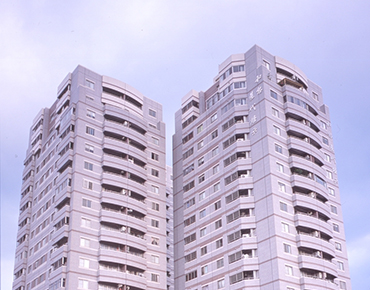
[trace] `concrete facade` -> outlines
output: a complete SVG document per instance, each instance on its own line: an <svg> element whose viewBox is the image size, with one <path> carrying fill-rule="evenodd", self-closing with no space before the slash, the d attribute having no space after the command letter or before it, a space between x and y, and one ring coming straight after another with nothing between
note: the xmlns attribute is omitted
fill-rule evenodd
<svg viewBox="0 0 370 290"><path fill-rule="evenodd" d="M232 55L219 66L219 71L212 86L204 92L191 91L182 98L182 108L175 114L175 133L173 140L175 289L209 290L214 289L294 290L303 289L351 289L348 263L329 112L328 107L324 104L321 88L308 79L302 71L293 64L281 58L274 56L255 45L244 54Z"/></svg>
<svg viewBox="0 0 370 290"><path fill-rule="evenodd" d="M165 125L162 121L162 106L121 81L97 74L79 65L73 73L68 74L58 88L57 99L51 107L42 109L35 119L30 131L30 137L24 169L19 219L13 289L19 290L30 289L77 289L124 290L167 289L167 212L166 208L167 196L165 153Z"/></svg>

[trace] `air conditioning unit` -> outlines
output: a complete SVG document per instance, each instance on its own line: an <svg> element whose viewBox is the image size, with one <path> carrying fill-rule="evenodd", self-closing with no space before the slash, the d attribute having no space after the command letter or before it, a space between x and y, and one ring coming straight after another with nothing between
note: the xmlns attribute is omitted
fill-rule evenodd
<svg viewBox="0 0 370 290"><path fill-rule="evenodd" d="M250 234L243 234L243 238L247 238L250 237Z"/></svg>

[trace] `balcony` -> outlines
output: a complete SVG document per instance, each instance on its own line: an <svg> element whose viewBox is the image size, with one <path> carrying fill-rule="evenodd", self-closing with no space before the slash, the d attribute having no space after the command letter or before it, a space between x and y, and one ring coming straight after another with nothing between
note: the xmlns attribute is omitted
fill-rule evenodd
<svg viewBox="0 0 370 290"><path fill-rule="evenodd" d="M294 207L298 206L308 208L318 212L322 213L328 217L331 215L329 208L329 206L313 197L311 195L295 194L293 196L293 205Z"/></svg>
<svg viewBox="0 0 370 290"><path fill-rule="evenodd" d="M302 188L311 189L322 196L328 196L327 190L326 187L312 179L307 177L296 174L292 174L294 175L291 175L290 180L293 188L294 187L298 187Z"/></svg>
<svg viewBox="0 0 370 290"><path fill-rule="evenodd" d="M147 213L147 207L145 203L145 197L138 194L134 192L129 192L128 190L124 189L120 191L116 191L110 190L106 188L107 184L103 184L103 189L101 195L101 202L104 203L112 203L117 205L118 206L126 207L131 208L146 215Z"/></svg>
<svg viewBox="0 0 370 290"><path fill-rule="evenodd" d="M114 228L103 224L101 225L100 234L100 240L105 241L111 241L117 243L121 243L123 239L124 240L129 240L134 241L137 245L145 248L146 246L146 242L145 238L144 233L130 228L131 233L128 233L128 229L129 227L124 226L120 226L120 228Z"/></svg>
<svg viewBox="0 0 370 290"><path fill-rule="evenodd" d="M118 134L123 134L128 137L131 138L131 137L139 142L145 145L147 141L145 136L146 130L135 124L124 120L120 119L120 121L116 121L113 117L109 115L105 115L105 119L104 121L103 128L105 131L109 131ZM110 116L109 119L107 119L107 116Z"/></svg>
<svg viewBox="0 0 370 290"><path fill-rule="evenodd" d="M315 229L326 234L327 236L332 237L332 227L330 224L311 215L305 214L295 214L294 219L296 228L297 227L303 227L310 228L315 227Z"/></svg>
<svg viewBox="0 0 370 290"><path fill-rule="evenodd" d="M103 148L105 148L121 152L130 152L130 155L137 158L142 160L146 160L147 158L145 151L146 147L146 146L143 145L137 146L135 142L134 143L128 138L122 135L118 135L111 132L106 131L104 133Z"/></svg>
<svg viewBox="0 0 370 290"><path fill-rule="evenodd" d="M330 241L323 238L324 233L320 233L319 231L314 231L311 233L307 233L299 230L299 227L297 230L298 234L296 237L297 246L300 247L309 247L314 248L318 250L326 252L331 255L335 257L335 253L334 246L329 242ZM325 237L328 238L328 236Z"/></svg>
<svg viewBox="0 0 370 290"><path fill-rule="evenodd" d="M145 258L143 253L139 254L138 252L130 251L132 250L122 251L115 251L107 249L100 249L99 261L108 261L114 263L120 263L124 260L128 265L143 269L146 269L147 266L147 262Z"/></svg>

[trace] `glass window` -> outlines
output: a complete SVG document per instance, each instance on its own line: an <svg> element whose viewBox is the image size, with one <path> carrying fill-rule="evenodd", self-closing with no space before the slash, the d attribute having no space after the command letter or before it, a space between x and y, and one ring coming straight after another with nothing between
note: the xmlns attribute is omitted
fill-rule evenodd
<svg viewBox="0 0 370 290"><path fill-rule="evenodd" d="M331 171L327 171L327 176L329 179L333 179L333 173Z"/></svg>
<svg viewBox="0 0 370 290"><path fill-rule="evenodd" d="M151 109L149 109L149 115L153 117L156 117L156 111L155 111Z"/></svg>
<svg viewBox="0 0 370 290"><path fill-rule="evenodd" d="M90 127L86 126L86 133L93 136L95 135L95 129L94 129Z"/></svg>
<svg viewBox="0 0 370 290"><path fill-rule="evenodd" d="M86 86L90 88L90 89L94 89L95 86L94 82L91 81L86 79Z"/></svg>
<svg viewBox="0 0 370 290"><path fill-rule="evenodd" d="M211 121L212 123L217 120L217 113L215 114L211 117Z"/></svg>
<svg viewBox="0 0 370 290"><path fill-rule="evenodd" d="M94 146L87 144L85 144L85 151L92 153L94 153Z"/></svg>
<svg viewBox="0 0 370 290"><path fill-rule="evenodd" d="M284 192L286 192L286 188L285 184L278 182L279 190L279 191Z"/></svg>
<svg viewBox="0 0 370 290"><path fill-rule="evenodd" d="M206 235L207 233L207 228L205 227L201 229L200 230L200 237L202 237Z"/></svg>
<svg viewBox="0 0 370 290"><path fill-rule="evenodd" d="M221 228L222 226L222 220L221 219L215 222L215 229Z"/></svg>
<svg viewBox="0 0 370 290"><path fill-rule="evenodd" d="M217 210L221 208L221 200L220 200L215 203L214 204L215 210Z"/></svg>
<svg viewBox="0 0 370 290"><path fill-rule="evenodd" d="M284 171L284 166L282 164L278 163L277 164L277 169L278 171L283 173Z"/></svg>
<svg viewBox="0 0 370 290"><path fill-rule="evenodd" d="M282 202L280 202L280 210L287 212L288 211L287 208L287 204Z"/></svg>
<svg viewBox="0 0 370 290"><path fill-rule="evenodd" d="M275 99L277 100L278 99L277 94L277 93L271 90L270 91L270 96Z"/></svg>
<svg viewBox="0 0 370 290"><path fill-rule="evenodd" d="M329 142L327 138L326 137L322 137L323 143L327 145L329 145Z"/></svg>
<svg viewBox="0 0 370 290"><path fill-rule="evenodd" d="M216 131L212 132L211 137L211 139L216 139L214 138L218 137L218 130L214 130Z"/></svg>
<svg viewBox="0 0 370 290"><path fill-rule="evenodd" d="M84 268L89 268L89 261L88 259L80 258L79 263L79 267Z"/></svg>
<svg viewBox="0 0 370 290"><path fill-rule="evenodd" d="M80 238L80 246L83 247L90 247L90 240L84 238Z"/></svg>
<svg viewBox="0 0 370 290"><path fill-rule="evenodd" d="M91 111L92 110L87 110L87 117L89 117L95 119L95 112Z"/></svg>
<svg viewBox="0 0 370 290"><path fill-rule="evenodd" d="M213 167L213 174L215 174L219 172L219 165L217 165Z"/></svg>
<svg viewBox="0 0 370 290"><path fill-rule="evenodd" d="M202 158L198 159L198 166L200 166L204 164L204 157L200 157Z"/></svg>
<svg viewBox="0 0 370 290"><path fill-rule="evenodd" d="M156 177L159 177L159 171L154 169L152 169L151 172L152 175Z"/></svg>
<svg viewBox="0 0 370 290"><path fill-rule="evenodd" d="M321 126L323 129L327 129L327 123L323 121L321 121Z"/></svg>
<svg viewBox="0 0 370 290"><path fill-rule="evenodd" d="M159 155L153 152L151 154L151 159L158 161L159 159Z"/></svg>
<svg viewBox="0 0 370 290"><path fill-rule="evenodd" d="M277 144L275 144L275 151L282 154L282 146L281 146Z"/></svg>
<svg viewBox="0 0 370 290"><path fill-rule="evenodd" d="M204 210L201 210L199 214L200 218L200 219L206 216L206 209L202 209Z"/></svg>
<svg viewBox="0 0 370 290"><path fill-rule="evenodd" d="M155 202L152 202L152 209L156 211L159 211L159 204Z"/></svg>
<svg viewBox="0 0 370 290"><path fill-rule="evenodd" d="M89 284L88 280L78 279L78 288L83 289L89 289Z"/></svg>
<svg viewBox="0 0 370 290"><path fill-rule="evenodd" d="M219 148L217 147L213 149L212 152L212 157L216 156L219 152Z"/></svg>
<svg viewBox="0 0 370 290"><path fill-rule="evenodd" d="M272 115L276 117L279 117L279 111L277 109L273 108L272 109Z"/></svg>
<svg viewBox="0 0 370 290"><path fill-rule="evenodd" d="M270 63L265 60L263 60L263 64L269 71L270 69Z"/></svg>
<svg viewBox="0 0 370 290"><path fill-rule="evenodd" d="M287 244L284 243L284 252L287 253L291 254L291 245Z"/></svg>
<svg viewBox="0 0 370 290"><path fill-rule="evenodd" d="M204 191L200 193L199 196L199 201L203 200L205 197L205 191Z"/></svg>
<svg viewBox="0 0 370 290"><path fill-rule="evenodd" d="M220 183L216 183L218 184L215 184L213 188L215 193L217 191L220 190Z"/></svg>
<svg viewBox="0 0 370 290"><path fill-rule="evenodd" d="M346 287L346 283L343 281L339 281L339 285L341 290L346 290L347 288Z"/></svg>
<svg viewBox="0 0 370 290"><path fill-rule="evenodd" d="M224 259L223 258L216 261L216 263L217 269L222 268L224 265Z"/></svg>
<svg viewBox="0 0 370 290"><path fill-rule="evenodd" d="M333 231L338 232L339 232L339 225L334 223L333 224Z"/></svg>
<svg viewBox="0 0 370 290"><path fill-rule="evenodd" d="M201 124L201 125L197 127L197 133L199 133L203 131L203 124Z"/></svg>
<svg viewBox="0 0 370 290"><path fill-rule="evenodd" d="M87 171L88 170L92 171L93 169L93 164L85 161L84 163L84 167Z"/></svg>
<svg viewBox="0 0 370 290"><path fill-rule="evenodd" d="M288 233L289 233L289 225L286 223L282 222L282 231Z"/></svg>
<svg viewBox="0 0 370 290"><path fill-rule="evenodd" d="M91 208L92 206L92 201L91 200L83 199L82 200L82 206L85 207Z"/></svg>
<svg viewBox="0 0 370 290"><path fill-rule="evenodd" d="M159 282L159 275L157 274L151 273L151 281L154 282Z"/></svg>
<svg viewBox="0 0 370 290"><path fill-rule="evenodd" d="M293 270L292 266L290 266L286 265L285 268L285 273L290 276L293 276Z"/></svg>
<svg viewBox="0 0 370 290"><path fill-rule="evenodd" d="M275 126L274 127L274 132L275 134L280 136L281 135L281 131L279 127Z"/></svg>
<svg viewBox="0 0 370 290"><path fill-rule="evenodd" d="M202 148L204 145L204 140L202 140L198 143L197 147L198 145L198 150Z"/></svg>
<svg viewBox="0 0 370 290"><path fill-rule="evenodd" d="M216 249L222 247L223 247L223 242L222 238L218 240L216 240Z"/></svg>
<svg viewBox="0 0 370 290"><path fill-rule="evenodd" d="M152 142L157 145L159 145L159 139L154 137L152 137Z"/></svg>
<svg viewBox="0 0 370 290"><path fill-rule="evenodd" d="M208 250L207 252L207 246L205 246L201 248L201 255L203 255L207 254Z"/></svg>
<svg viewBox="0 0 370 290"><path fill-rule="evenodd" d="M342 247L340 243L336 242L335 243L335 249L339 251L342 251Z"/></svg>
<svg viewBox="0 0 370 290"><path fill-rule="evenodd" d="M152 219L151 222L151 226L154 227L159 228L159 221L154 219Z"/></svg>
<svg viewBox="0 0 370 290"><path fill-rule="evenodd" d="M330 188L328 188L329 194L333 196L335 196L335 192L334 189Z"/></svg>
<svg viewBox="0 0 370 290"><path fill-rule="evenodd" d="M155 194L159 194L159 187L152 185L151 188L152 188L152 192L157 193Z"/></svg>
<svg viewBox="0 0 370 290"><path fill-rule="evenodd" d="M159 264L159 256L153 255L151 255L151 261L152 263Z"/></svg>
<svg viewBox="0 0 370 290"><path fill-rule="evenodd" d="M202 174L202 175L198 177L198 183L203 183L201 182L205 181L205 174Z"/></svg>
<svg viewBox="0 0 370 290"><path fill-rule="evenodd" d="M225 287L225 283L223 278L222 280L218 280L217 283L217 289L221 289Z"/></svg>

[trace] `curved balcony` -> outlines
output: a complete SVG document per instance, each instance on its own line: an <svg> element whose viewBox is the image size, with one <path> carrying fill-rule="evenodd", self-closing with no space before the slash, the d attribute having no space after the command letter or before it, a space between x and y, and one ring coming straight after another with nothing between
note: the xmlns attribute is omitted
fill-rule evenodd
<svg viewBox="0 0 370 290"><path fill-rule="evenodd" d="M314 235L316 234L308 234L300 232L299 232L297 236L296 235L297 246L300 247L304 247L309 248L309 247L317 249L317 250L326 252L331 255L335 257L335 251L334 246L329 242Z"/></svg>
<svg viewBox="0 0 370 290"><path fill-rule="evenodd" d="M70 206L66 204L65 206L64 206L59 210L55 213L54 218L54 222L56 222L63 218L63 217L68 216L68 214L70 210Z"/></svg>
<svg viewBox="0 0 370 290"><path fill-rule="evenodd" d="M58 230L52 233L52 239L53 243L55 243L62 240L68 240L68 233L66 225L64 226L63 226Z"/></svg>
<svg viewBox="0 0 370 290"><path fill-rule="evenodd" d="M303 117L300 115L295 114L290 112L289 112L285 114L286 118L286 122L285 125L288 126L290 125L295 126L299 126L303 125L302 130L298 130L300 131L304 131L305 129L303 128L309 128L314 134L314 132L318 133L320 130L320 123L318 119L314 116L311 114L306 115Z"/></svg>
<svg viewBox="0 0 370 290"><path fill-rule="evenodd" d="M305 289L323 289L334 290L338 289L338 286L332 280L328 280L314 276L310 277L301 277L300 280L300 285L304 285Z"/></svg>
<svg viewBox="0 0 370 290"><path fill-rule="evenodd" d="M312 156L308 156L307 158L302 157L298 155L292 155L290 156L289 157L289 167L303 168L311 172L321 174L321 176L325 176L326 173L324 169L313 161L312 158L316 158Z"/></svg>
<svg viewBox="0 0 370 290"><path fill-rule="evenodd" d="M31 217L31 207L26 208L23 212L20 213L18 220L22 220L26 218L27 216Z"/></svg>
<svg viewBox="0 0 370 290"><path fill-rule="evenodd" d="M315 108L317 104L313 104L310 99L305 96L307 95L303 95L299 90L292 89L288 86L284 86L283 88L284 98L284 104L285 114L288 110L288 112L296 113L294 114L304 116L310 114L313 116L317 116L319 111Z"/></svg>
<svg viewBox="0 0 370 290"><path fill-rule="evenodd" d="M131 252L118 251L114 251L106 249L100 249L99 257L99 261L105 261L113 263L122 263L123 260L128 265L146 270L147 266L147 262L144 256L145 255L138 255Z"/></svg>
<svg viewBox="0 0 370 290"><path fill-rule="evenodd" d="M146 225L147 225L144 219L145 218L140 219L118 211L108 210L103 208L100 213L100 220L101 222L114 223L119 223L124 225L128 225L137 229L143 232L147 231L146 230Z"/></svg>
<svg viewBox="0 0 370 290"><path fill-rule="evenodd" d="M112 167L103 167L102 182L103 184L107 184L112 185L117 187L126 188L130 190L132 190L141 194L142 192L146 192L145 181L139 177L137 177L133 174L131 174L123 169L124 170L120 170ZM134 179L138 178L138 180Z"/></svg>
<svg viewBox="0 0 370 290"><path fill-rule="evenodd" d="M118 243L122 243L122 241L126 241L130 240L134 242L138 246L136 247L141 247L145 248L146 246L146 241L143 236L140 235L138 236L122 231L118 229L111 229L105 228L101 226L100 233L100 240L106 241L110 241Z"/></svg>
<svg viewBox="0 0 370 290"><path fill-rule="evenodd" d="M140 289L147 289L145 274L145 273L139 276L132 273L126 272L113 271L100 269L98 271L98 282L101 283L112 283L119 284L128 285L132 287L136 287Z"/></svg>
<svg viewBox="0 0 370 290"><path fill-rule="evenodd" d="M295 130L295 128L290 125L291 126L287 126L286 129L287 133L290 138L298 138L304 140L308 143L312 145L314 147L318 149L321 149L322 145L321 147L322 140L320 139L320 135L319 135L315 132L311 130L306 130L304 131L300 130ZM318 155L321 156L322 154Z"/></svg>
<svg viewBox="0 0 370 290"><path fill-rule="evenodd" d="M53 249L51 254L50 259L55 259L55 257L67 256L67 246L68 248L67 244L64 244L64 245L58 248Z"/></svg>
<svg viewBox="0 0 370 290"><path fill-rule="evenodd" d="M147 127L146 126L146 123L142 117L143 116L138 117L135 115L130 114L129 112L113 106L107 105L105 105L104 108L104 115L110 115L116 117L120 119L125 118L123 119L131 121L140 126L143 128Z"/></svg>
<svg viewBox="0 0 370 290"><path fill-rule="evenodd" d="M297 149L305 152L316 157L320 160L324 160L323 152L322 152L316 147L309 143L303 139L298 138L293 136L290 136L288 139L288 150L297 150Z"/></svg>
<svg viewBox="0 0 370 290"><path fill-rule="evenodd" d="M145 151L138 148L129 144L129 140L127 137L120 135L121 137L114 135L109 132L106 132L107 135L104 136L103 143L103 149L105 148L114 150L125 153L129 153L134 157L142 160L146 160L147 158Z"/></svg>
<svg viewBox="0 0 370 290"><path fill-rule="evenodd" d="M304 188L311 189L316 192L325 197L325 196L329 196L328 195L326 187L321 184L320 184L314 180L307 177L295 174L292 174L290 178L291 183L292 187L299 187Z"/></svg>
<svg viewBox="0 0 370 290"><path fill-rule="evenodd" d="M308 195L298 194L294 194L293 197L293 206L300 206L314 210L320 212L329 217L331 214L329 208L329 206Z"/></svg>
<svg viewBox="0 0 370 290"><path fill-rule="evenodd" d="M315 227L315 229L320 231L331 237L333 236L332 231L332 227L330 224L311 215L301 214L295 214L294 218L296 227L303 227L310 228Z"/></svg>
<svg viewBox="0 0 370 290"><path fill-rule="evenodd" d="M106 108L107 106L114 107L119 107L122 112L130 110L130 112L132 112L136 114L141 117L143 116L142 108L140 107L141 103L137 101L133 98L125 95L126 94L120 94L123 96L119 97L115 95L117 94L112 94L105 91L106 89L103 88L102 99L102 101L105 105ZM133 105L132 103L133 101L139 105ZM128 98L127 100L125 99Z"/></svg>
<svg viewBox="0 0 370 290"><path fill-rule="evenodd" d="M101 202L108 203L112 203L117 205L118 206L127 207L142 213L146 215L147 213L147 207L143 199L142 201L132 198L128 195L124 194L122 194L122 190L120 193L116 192L108 191L103 190L101 194Z"/></svg>
<svg viewBox="0 0 370 290"><path fill-rule="evenodd" d="M309 255L299 255L298 260L299 269L300 268L305 268L314 269L317 271L328 273L334 276L337 276L337 270L336 272L337 267L336 264L335 264L330 261L324 259Z"/></svg>
<svg viewBox="0 0 370 290"><path fill-rule="evenodd" d="M126 159L120 158L113 155L103 154L102 162L102 166L104 166L113 167L124 171L128 171L142 178L142 179L146 179L147 176L146 169L133 163L133 160L132 162Z"/></svg>
<svg viewBox="0 0 370 290"><path fill-rule="evenodd" d="M147 140L145 135L140 133L136 130L133 129L133 124L130 123L126 121L128 125L127 126L119 122L114 121L105 119L103 123L103 130L105 131L109 131L117 134L121 134L125 136L133 139L143 144L146 144Z"/></svg>

